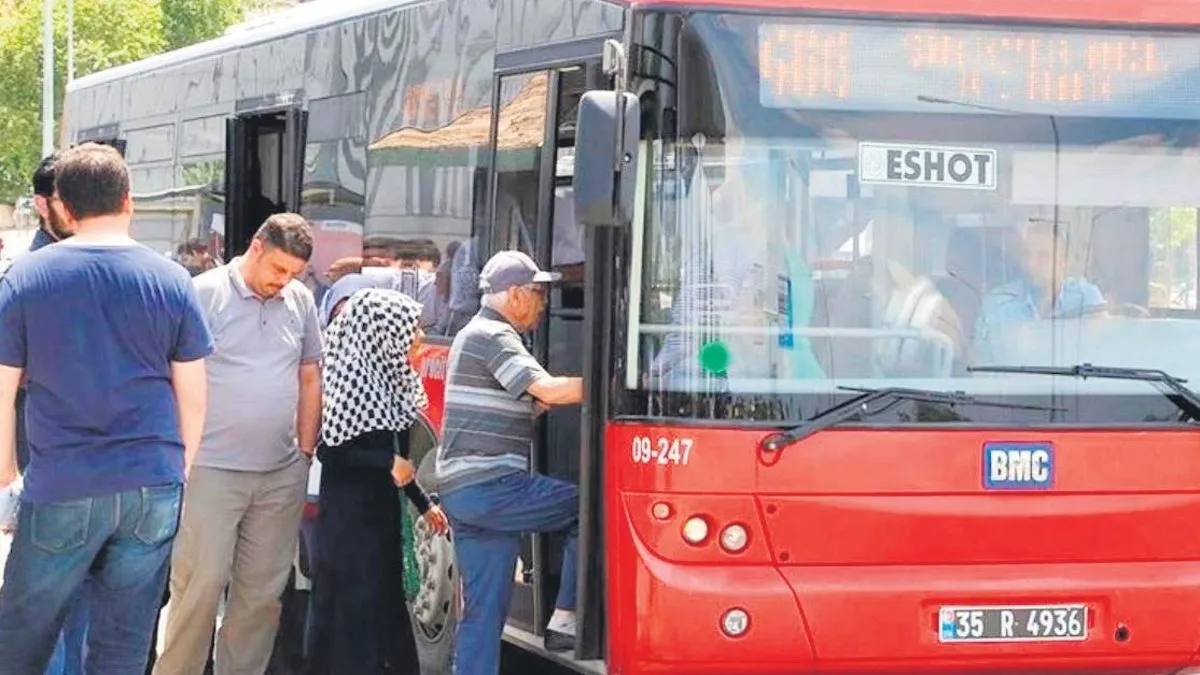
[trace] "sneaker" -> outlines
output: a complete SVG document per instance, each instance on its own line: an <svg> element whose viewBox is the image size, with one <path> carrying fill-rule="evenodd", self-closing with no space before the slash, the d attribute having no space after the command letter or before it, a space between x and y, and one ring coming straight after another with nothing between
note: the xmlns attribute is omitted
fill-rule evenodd
<svg viewBox="0 0 1200 675"><path fill-rule="evenodd" d="M576 638L573 635L553 630L547 629L544 636L545 645L545 649L549 651L574 651Z"/></svg>

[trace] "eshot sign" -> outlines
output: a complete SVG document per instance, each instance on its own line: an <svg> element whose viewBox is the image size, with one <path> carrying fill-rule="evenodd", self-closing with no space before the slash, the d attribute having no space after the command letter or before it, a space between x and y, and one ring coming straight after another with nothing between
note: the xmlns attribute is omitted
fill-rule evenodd
<svg viewBox="0 0 1200 675"><path fill-rule="evenodd" d="M859 166L858 177L861 184L901 185L942 188L983 190L996 190L996 153L995 149L861 142L859 146Z"/></svg>

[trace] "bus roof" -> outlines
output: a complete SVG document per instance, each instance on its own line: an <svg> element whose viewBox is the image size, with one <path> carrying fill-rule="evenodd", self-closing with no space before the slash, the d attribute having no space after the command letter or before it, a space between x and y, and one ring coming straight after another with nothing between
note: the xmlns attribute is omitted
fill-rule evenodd
<svg viewBox="0 0 1200 675"><path fill-rule="evenodd" d="M653 7L679 6L742 9L786 10L840 13L866 13L900 15L995 19L1174 26L1200 26L1200 2L1194 0L1038 0L633 0L634 6Z"/></svg>
<svg viewBox="0 0 1200 675"><path fill-rule="evenodd" d="M82 89L144 73L156 71L245 47L270 41L318 28L368 16L408 5L428 3L432 0L314 0L251 22L242 27L236 27L221 37L131 63L90 74L76 79L67 86L68 91Z"/></svg>
<svg viewBox="0 0 1200 675"><path fill-rule="evenodd" d="M1041 0L597 0L608 4L653 7L702 7L951 17L1176 26L1200 26L1200 3L1195 0ZM245 47L414 4L424 4L436 0L315 0L263 18L215 39L81 77L68 84L69 92L144 73L156 71Z"/></svg>

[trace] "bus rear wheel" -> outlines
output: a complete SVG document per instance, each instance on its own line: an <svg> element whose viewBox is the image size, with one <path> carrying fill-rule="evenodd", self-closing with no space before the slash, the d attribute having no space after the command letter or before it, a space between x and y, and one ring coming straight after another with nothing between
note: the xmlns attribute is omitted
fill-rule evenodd
<svg viewBox="0 0 1200 675"><path fill-rule="evenodd" d="M458 570L454 559L453 532L441 537L434 535L411 503L408 508L413 530L413 545L419 582L416 590L409 599L409 609L421 664L422 675L450 675L453 671L453 647L459 612L459 585ZM432 473L435 453L430 451L420 462L418 477Z"/></svg>

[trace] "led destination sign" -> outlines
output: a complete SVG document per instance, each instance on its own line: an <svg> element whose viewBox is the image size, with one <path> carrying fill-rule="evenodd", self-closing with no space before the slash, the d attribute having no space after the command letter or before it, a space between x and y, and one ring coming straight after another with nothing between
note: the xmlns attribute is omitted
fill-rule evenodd
<svg viewBox="0 0 1200 675"><path fill-rule="evenodd" d="M1186 119L1200 118L1200 37L1073 30L1067 31L977 29L906 24L828 23L761 24L758 30L758 62L760 74L760 103L766 107L862 110L987 113L986 106L1005 112L1099 116L1129 116Z"/></svg>

